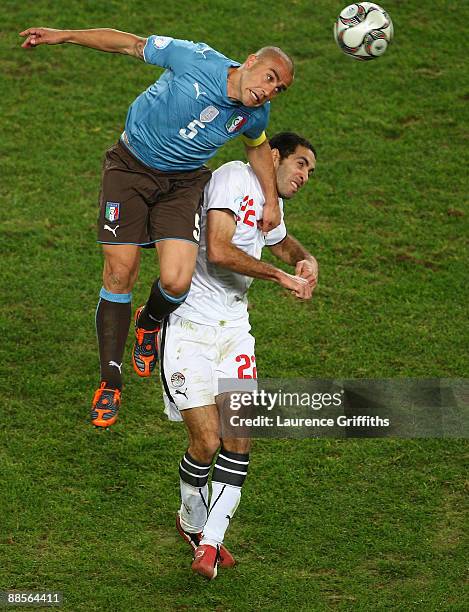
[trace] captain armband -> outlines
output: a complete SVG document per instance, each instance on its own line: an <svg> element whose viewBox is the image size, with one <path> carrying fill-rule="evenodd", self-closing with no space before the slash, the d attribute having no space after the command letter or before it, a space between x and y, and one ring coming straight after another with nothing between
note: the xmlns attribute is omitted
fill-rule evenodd
<svg viewBox="0 0 469 612"><path fill-rule="evenodd" d="M243 134L241 136L242 139L247 146L252 147L256 147L264 143L267 139L267 137L265 131L263 131L261 135L258 138L254 139L249 138Z"/></svg>

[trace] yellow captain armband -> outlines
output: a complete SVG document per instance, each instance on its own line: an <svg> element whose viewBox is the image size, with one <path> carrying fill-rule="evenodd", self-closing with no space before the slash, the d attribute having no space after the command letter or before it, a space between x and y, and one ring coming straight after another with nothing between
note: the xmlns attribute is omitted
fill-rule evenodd
<svg viewBox="0 0 469 612"><path fill-rule="evenodd" d="M246 136L243 134L241 134L241 137L245 144L250 147L256 147L262 144L267 138L265 131L263 131L261 135L257 138L255 139L251 139Z"/></svg>

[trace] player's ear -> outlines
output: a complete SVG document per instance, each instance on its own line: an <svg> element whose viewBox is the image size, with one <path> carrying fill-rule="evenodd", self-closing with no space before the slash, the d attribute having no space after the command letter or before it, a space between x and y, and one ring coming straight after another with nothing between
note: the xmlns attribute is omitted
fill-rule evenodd
<svg viewBox="0 0 469 612"><path fill-rule="evenodd" d="M251 68L256 61L257 60L257 56L254 54L250 54L245 61L244 64L246 68Z"/></svg>
<svg viewBox="0 0 469 612"><path fill-rule="evenodd" d="M278 149L274 148L275 149L271 149L271 152L274 165L275 169L277 169L280 163L280 153Z"/></svg>

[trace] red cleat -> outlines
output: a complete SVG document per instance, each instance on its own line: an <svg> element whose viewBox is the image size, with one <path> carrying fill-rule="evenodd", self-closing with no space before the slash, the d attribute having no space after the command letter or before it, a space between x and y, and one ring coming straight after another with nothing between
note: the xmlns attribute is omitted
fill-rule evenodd
<svg viewBox="0 0 469 612"><path fill-rule="evenodd" d="M191 547L194 552L199 545L202 538L202 532L195 533L191 533L184 530L181 526L179 512L176 518L176 528L181 536ZM233 556L222 543L219 547L219 559L218 564L223 568L231 568L237 563Z"/></svg>
<svg viewBox="0 0 469 612"><path fill-rule="evenodd" d="M219 548L211 545L200 545L195 549L194 560L191 567L193 571L211 580L217 576L217 568L219 557Z"/></svg>

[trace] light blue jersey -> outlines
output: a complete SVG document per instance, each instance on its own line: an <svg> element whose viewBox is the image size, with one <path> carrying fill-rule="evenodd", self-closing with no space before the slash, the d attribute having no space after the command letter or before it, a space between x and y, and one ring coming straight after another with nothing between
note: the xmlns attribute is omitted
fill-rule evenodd
<svg viewBox="0 0 469 612"><path fill-rule="evenodd" d="M227 98L227 84L228 68L241 65L204 44L153 35L148 38L144 50L145 62L167 68L162 76L135 100L129 108L123 138L125 144L131 152L148 166L164 171L173 172L193 170L201 166L212 157L223 144L241 134L248 138L253 145L261 143L268 122L270 102L256 108L250 108Z"/></svg>

